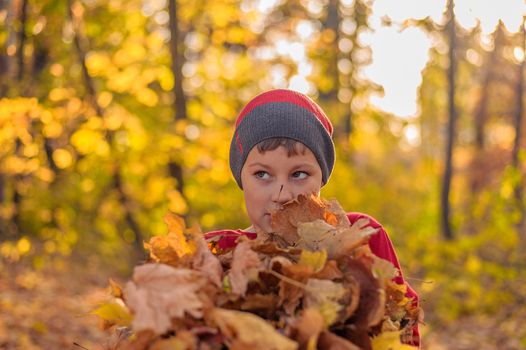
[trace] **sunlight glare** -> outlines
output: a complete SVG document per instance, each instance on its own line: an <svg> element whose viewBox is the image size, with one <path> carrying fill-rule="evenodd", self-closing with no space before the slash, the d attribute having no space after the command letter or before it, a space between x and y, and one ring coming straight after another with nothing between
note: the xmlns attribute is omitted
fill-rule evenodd
<svg viewBox="0 0 526 350"><path fill-rule="evenodd" d="M311 21L304 20L300 20L296 27L296 32L301 39L303 40L307 40L314 32L314 27Z"/></svg>
<svg viewBox="0 0 526 350"><path fill-rule="evenodd" d="M280 2L280 0L260 0L257 4L257 11L261 13L268 13L272 11Z"/></svg>
<svg viewBox="0 0 526 350"><path fill-rule="evenodd" d="M455 14L460 25L468 29L473 28L476 24L476 18L480 19L482 32L486 34L493 32L498 23L500 18L510 32L517 32L521 24L522 16L526 10L526 6L523 0L499 0L498 5L495 4L495 0L464 0L455 2Z"/></svg>
<svg viewBox="0 0 526 350"><path fill-rule="evenodd" d="M310 94L313 90L311 85L305 78L305 77L298 75L294 75L290 80L288 88L289 89L293 90L298 91L305 94Z"/></svg>
<svg viewBox="0 0 526 350"><path fill-rule="evenodd" d="M428 60L428 50L430 46L430 41L423 32L416 28L409 28L400 33L394 27L381 27L376 29L375 34L365 38L371 46L373 54L373 63L364 69L366 76L384 87L384 97L375 96L371 97L373 104L388 112L401 116L408 117L415 115L417 111L417 89L422 79L421 72Z"/></svg>

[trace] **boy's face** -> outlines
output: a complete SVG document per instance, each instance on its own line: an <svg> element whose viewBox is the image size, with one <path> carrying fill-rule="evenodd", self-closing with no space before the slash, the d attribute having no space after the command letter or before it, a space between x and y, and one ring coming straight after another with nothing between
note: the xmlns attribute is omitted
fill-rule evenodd
<svg viewBox="0 0 526 350"><path fill-rule="evenodd" d="M270 211L280 208L282 204L293 199L300 194L319 194L322 183L322 171L312 151L302 145L298 145L302 151L295 155L288 156L287 150L281 146L276 149L262 153L255 146L250 152L241 172L241 179L247 211L252 224L256 230L261 230L267 232L273 232L270 223Z"/></svg>

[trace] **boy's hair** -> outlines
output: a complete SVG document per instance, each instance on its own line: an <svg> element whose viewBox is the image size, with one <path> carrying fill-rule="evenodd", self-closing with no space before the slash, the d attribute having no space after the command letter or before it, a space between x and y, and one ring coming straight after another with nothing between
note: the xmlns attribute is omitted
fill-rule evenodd
<svg viewBox="0 0 526 350"><path fill-rule="evenodd" d="M288 157L299 155L304 155L306 151L307 147L300 142L289 138L279 137L274 137L276 138L271 138L264 140L257 144L257 148L259 152L264 153L267 151L272 151L280 147L282 147L286 149Z"/></svg>
<svg viewBox="0 0 526 350"><path fill-rule="evenodd" d="M295 141L271 141L262 148L276 148L283 144L290 149L289 154L293 154L292 150L296 151L297 143L300 143L312 151L322 171L322 185L326 184L333 169L335 158L334 145L332 139L333 128L331 122L320 107L306 95L295 91L283 89L278 89L265 92L255 97L245 105L236 119L235 130L230 146L230 167L238 185L242 189L241 178L241 171L251 149L265 140L274 139L290 139Z"/></svg>

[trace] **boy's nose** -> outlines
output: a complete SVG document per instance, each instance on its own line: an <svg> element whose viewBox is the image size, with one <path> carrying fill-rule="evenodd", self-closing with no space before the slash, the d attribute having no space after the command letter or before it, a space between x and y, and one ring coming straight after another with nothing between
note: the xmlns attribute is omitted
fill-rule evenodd
<svg viewBox="0 0 526 350"><path fill-rule="evenodd" d="M272 201L279 204L283 204L293 199L295 197L289 187L285 184L280 184L273 190L272 197Z"/></svg>

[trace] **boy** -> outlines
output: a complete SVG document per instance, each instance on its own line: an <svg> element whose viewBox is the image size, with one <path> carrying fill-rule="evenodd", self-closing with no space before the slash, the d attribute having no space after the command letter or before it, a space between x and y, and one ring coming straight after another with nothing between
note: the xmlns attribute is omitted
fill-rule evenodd
<svg viewBox="0 0 526 350"><path fill-rule="evenodd" d="M255 97L243 108L236 121L235 129L230 148L230 166L234 177L239 187L243 190L247 212L252 226L245 230L225 230L206 233L204 239L216 241L218 249L227 249L235 246L236 239L242 234L254 240L258 233L272 233L270 218L270 212L301 194L315 193L319 196L321 187L327 183L333 168L335 159L334 145L332 141L333 126L321 108L308 97L295 91L278 89L268 91ZM407 296L418 302L418 296L404 280L398 260L392 244L387 234L380 224L369 216L359 213L347 213L351 224L362 218L368 218L372 227L380 229L368 240L371 251L378 256L389 261L400 270L400 275L394 279L397 284L407 284ZM414 327L411 345L420 345L418 326Z"/></svg>

